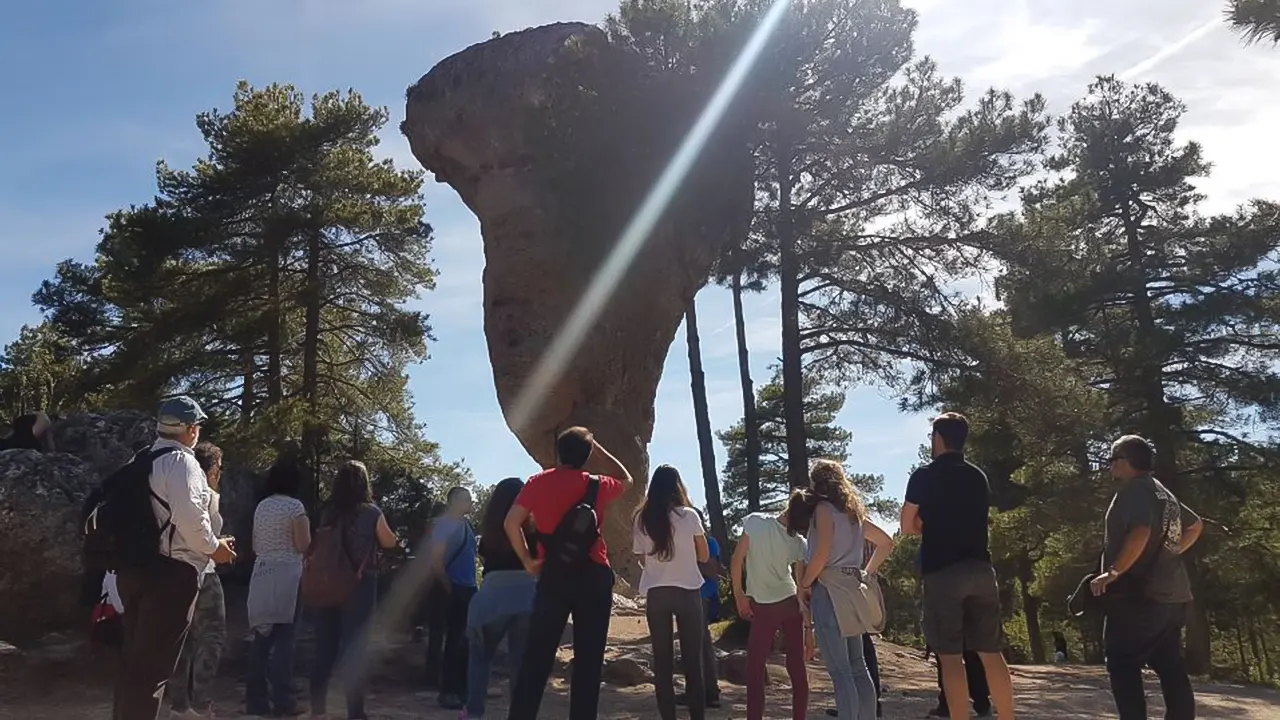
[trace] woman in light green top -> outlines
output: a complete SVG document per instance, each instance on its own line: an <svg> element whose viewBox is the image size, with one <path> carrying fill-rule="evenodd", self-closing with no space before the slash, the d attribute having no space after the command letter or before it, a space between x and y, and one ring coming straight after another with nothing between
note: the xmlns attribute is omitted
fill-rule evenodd
<svg viewBox="0 0 1280 720"><path fill-rule="evenodd" d="M731 563L731 578L739 617L751 620L748 648L747 720L762 720L764 712L765 663L772 649L775 634L780 630L783 634L787 668L792 684L792 720L802 720L806 717L809 690L805 661L811 657L814 643L806 608L798 601L796 578L804 573L805 541L799 531L808 526L814 508L805 491L796 490L791 497L786 510L778 515L755 512L743 521L743 535L736 546ZM743 581L744 568L747 574L745 588Z"/></svg>

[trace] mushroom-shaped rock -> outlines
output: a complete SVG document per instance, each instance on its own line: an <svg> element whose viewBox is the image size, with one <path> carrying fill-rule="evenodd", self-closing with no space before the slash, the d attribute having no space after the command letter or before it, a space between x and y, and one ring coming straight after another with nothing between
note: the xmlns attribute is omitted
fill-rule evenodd
<svg viewBox="0 0 1280 720"><path fill-rule="evenodd" d="M613 294L554 384L523 424L512 419L513 406L535 368L713 93L720 73L687 74L654 70L634 50L612 43L599 28L582 24L554 24L501 36L444 59L409 89L403 130L417 159L441 182L449 184L479 219L486 257L483 298L486 337L500 406L523 446L544 468L554 465L554 439L561 429L583 424L637 476L637 487L608 514L604 532L616 567L626 576L634 576L629 515L643 488L654 421L654 400L664 361L687 307L729 242L744 237L751 219L753 175L745 128L731 111L706 144L627 271L613 283Z"/></svg>

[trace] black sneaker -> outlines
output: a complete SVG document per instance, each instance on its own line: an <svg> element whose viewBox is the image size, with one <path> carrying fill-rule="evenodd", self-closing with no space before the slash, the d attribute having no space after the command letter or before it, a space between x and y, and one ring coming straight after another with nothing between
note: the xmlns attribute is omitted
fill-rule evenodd
<svg viewBox="0 0 1280 720"><path fill-rule="evenodd" d="M465 704L459 696L449 693L443 693L439 695L438 703L441 708L447 710L459 710L463 709Z"/></svg>
<svg viewBox="0 0 1280 720"><path fill-rule="evenodd" d="M839 717L838 709L832 708L828 708L825 712L828 717Z"/></svg>

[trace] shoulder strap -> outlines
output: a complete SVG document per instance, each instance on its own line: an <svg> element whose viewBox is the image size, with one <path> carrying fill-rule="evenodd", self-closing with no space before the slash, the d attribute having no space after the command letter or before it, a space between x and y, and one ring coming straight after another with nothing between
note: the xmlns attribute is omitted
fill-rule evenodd
<svg viewBox="0 0 1280 720"><path fill-rule="evenodd" d="M154 470L154 462L164 456L178 451L178 448L171 446L165 446L158 449L151 449L140 452L134 459L141 460L145 452L148 464L147 471L147 481L150 498L160 505L166 514L166 518L159 528L162 535L167 534L170 558L172 555L172 545L176 532L176 527L172 521L172 512L170 503L160 496L150 482L150 478Z"/></svg>
<svg viewBox="0 0 1280 720"><path fill-rule="evenodd" d="M451 555L449 559L445 564L446 571L459 557L466 547L473 533L470 523L462 519L463 531L463 537L457 548Z"/></svg>
<svg viewBox="0 0 1280 720"><path fill-rule="evenodd" d="M584 494L582 502L595 510L598 502L599 489L601 482L601 478L597 475L588 475L588 482L586 491Z"/></svg>

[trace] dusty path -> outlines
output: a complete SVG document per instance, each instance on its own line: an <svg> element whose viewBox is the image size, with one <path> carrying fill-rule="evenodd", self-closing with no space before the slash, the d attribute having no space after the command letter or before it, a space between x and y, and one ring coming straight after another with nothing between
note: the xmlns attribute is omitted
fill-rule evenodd
<svg viewBox="0 0 1280 720"><path fill-rule="evenodd" d="M11 667L0 675L0 720L101 720L109 716L109 667L79 662L39 668ZM1015 667L1020 718L1075 719L1114 717L1104 673L1098 667ZM434 695L411 690L417 669L419 646L398 646L374 678L369 705L372 720L454 720L458 714L437 709ZM920 652L882 642L879 647L887 693L885 700L885 718L923 718L937 699L933 666L921 660ZM1280 694L1256 688L1200 684L1197 689L1201 719L1274 720L1280 717ZM600 717L619 720L655 717L652 684L629 688L603 687ZM646 630L642 618L615 617L611 630L614 654L646 654ZM238 718L244 687L232 677L222 678L217 694L217 717ZM724 709L708 713L709 720L738 720L745 716L745 688L723 682ZM814 690L810 718L825 718L824 708L833 706L829 683L819 665L811 665L810 674ZM545 699L541 717L564 718L567 714L567 684L558 676ZM785 687L769 690L768 718L789 717L789 696ZM1163 713L1154 677L1148 680L1152 718L1162 717ZM490 702L489 717L505 717L506 700L496 699ZM334 696L330 709L341 708L339 697Z"/></svg>

